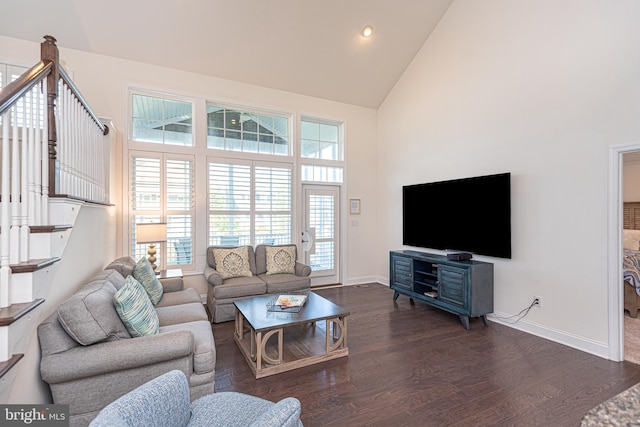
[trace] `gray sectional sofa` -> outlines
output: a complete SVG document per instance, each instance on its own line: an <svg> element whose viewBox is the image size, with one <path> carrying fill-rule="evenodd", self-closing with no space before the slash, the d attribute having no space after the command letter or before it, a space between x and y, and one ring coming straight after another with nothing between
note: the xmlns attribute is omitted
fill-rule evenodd
<svg viewBox="0 0 640 427"><path fill-rule="evenodd" d="M198 292L192 288L185 289L181 278L160 280L163 290L162 298L154 307L159 323L159 332L154 335L132 338L117 313L113 301L114 294L124 286L125 278L132 273L135 262L130 256L116 260L82 286L53 313L37 327L41 350L41 377L50 387L54 403L70 404L70 420L72 426L88 425L101 409L121 396L166 372L177 369L183 372L188 380L191 400L214 392L216 352L211 326Z"/></svg>
<svg viewBox="0 0 640 427"><path fill-rule="evenodd" d="M303 263L297 261L297 249L295 245L257 245L255 249L251 246L212 246L207 249L207 266L204 271L204 276L208 283L207 306L211 314L213 323L218 323L233 320L235 316L234 301L266 294L276 294L309 291L311 268ZM247 247L249 267L251 275L236 277L226 278L219 272L214 253L215 249L231 249ZM292 248L294 254L294 265L291 273L270 274L267 268L267 248Z"/></svg>

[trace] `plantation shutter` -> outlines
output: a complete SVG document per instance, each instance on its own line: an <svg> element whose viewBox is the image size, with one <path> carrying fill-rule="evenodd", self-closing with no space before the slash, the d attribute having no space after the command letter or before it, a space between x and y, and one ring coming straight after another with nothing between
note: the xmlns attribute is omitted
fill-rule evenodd
<svg viewBox="0 0 640 427"><path fill-rule="evenodd" d="M255 214L256 244L262 243L273 244L285 244L291 242L292 226L292 190L291 185L292 175L290 167L281 167L260 165L255 167Z"/></svg>
<svg viewBox="0 0 640 427"><path fill-rule="evenodd" d="M192 265L193 243L192 233L193 225L194 190L193 161L183 159L167 159L166 164L166 192L167 196L166 207L167 237L167 257L168 265Z"/></svg>
<svg viewBox="0 0 640 427"><path fill-rule="evenodd" d="M220 245L231 246L251 244L251 169L249 164L235 163L209 163L209 245Z"/></svg>
<svg viewBox="0 0 640 427"><path fill-rule="evenodd" d="M167 242L156 246L157 263L164 268L177 265L185 267L193 265L194 174L193 167L193 160L187 156L181 157L175 155L144 153L134 153L131 158L130 177L130 201L131 215L130 230L131 254L137 260L147 255L148 245L136 243L136 224L154 222L167 222Z"/></svg>
<svg viewBox="0 0 640 427"><path fill-rule="evenodd" d="M290 165L273 163L244 161L209 162L209 245L246 245L290 243L292 238L292 175Z"/></svg>

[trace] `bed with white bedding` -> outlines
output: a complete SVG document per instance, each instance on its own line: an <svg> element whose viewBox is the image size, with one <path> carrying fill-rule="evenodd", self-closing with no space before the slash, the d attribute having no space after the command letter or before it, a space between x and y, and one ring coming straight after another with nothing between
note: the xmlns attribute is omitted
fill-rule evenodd
<svg viewBox="0 0 640 427"><path fill-rule="evenodd" d="M623 230L624 244L623 269L624 309L629 312L630 316L635 318L640 308L640 230L628 230Z"/></svg>

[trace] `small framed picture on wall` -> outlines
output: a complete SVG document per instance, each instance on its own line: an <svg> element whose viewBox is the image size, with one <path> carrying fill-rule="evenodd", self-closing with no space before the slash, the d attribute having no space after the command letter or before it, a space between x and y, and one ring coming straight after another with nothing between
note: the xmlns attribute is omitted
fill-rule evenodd
<svg viewBox="0 0 640 427"><path fill-rule="evenodd" d="M361 203L360 199L350 199L350 214L354 215L355 214L360 214L361 212Z"/></svg>

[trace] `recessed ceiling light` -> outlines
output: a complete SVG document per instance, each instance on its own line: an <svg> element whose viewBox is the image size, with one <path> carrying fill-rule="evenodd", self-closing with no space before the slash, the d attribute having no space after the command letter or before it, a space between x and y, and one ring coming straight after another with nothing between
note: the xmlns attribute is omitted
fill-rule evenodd
<svg viewBox="0 0 640 427"><path fill-rule="evenodd" d="M372 35L373 29L371 26L365 26L362 31L362 35L365 37L369 37Z"/></svg>

